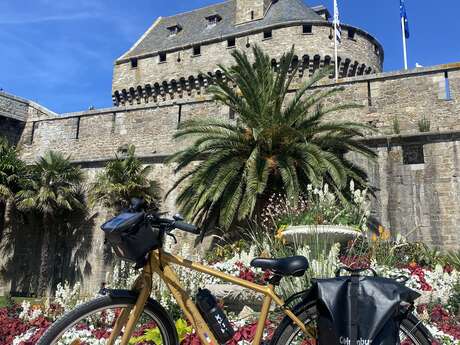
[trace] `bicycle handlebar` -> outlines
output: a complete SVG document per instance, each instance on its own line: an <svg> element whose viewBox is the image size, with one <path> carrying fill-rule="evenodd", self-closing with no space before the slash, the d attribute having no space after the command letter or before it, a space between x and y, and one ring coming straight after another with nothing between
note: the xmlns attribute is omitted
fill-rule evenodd
<svg viewBox="0 0 460 345"><path fill-rule="evenodd" d="M195 225L191 224L181 221L175 221L174 226L178 229L182 230L186 232L198 235L200 234L200 231Z"/></svg>
<svg viewBox="0 0 460 345"><path fill-rule="evenodd" d="M162 226L162 225L168 227L170 232L171 230L178 229L192 234L199 235L200 233L200 229L194 225L178 220L166 218L161 218L154 214L150 214L152 215L148 215L148 218L153 225Z"/></svg>

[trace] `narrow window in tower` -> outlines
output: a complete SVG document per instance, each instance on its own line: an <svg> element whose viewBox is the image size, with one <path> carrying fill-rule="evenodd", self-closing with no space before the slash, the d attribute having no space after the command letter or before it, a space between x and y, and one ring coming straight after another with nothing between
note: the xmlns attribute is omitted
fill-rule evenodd
<svg viewBox="0 0 460 345"><path fill-rule="evenodd" d="M200 56L201 54L201 46L194 46L193 49L193 56Z"/></svg>
<svg viewBox="0 0 460 345"><path fill-rule="evenodd" d="M302 27L302 30L303 34L312 34L312 25L306 24L305 23Z"/></svg>
<svg viewBox="0 0 460 345"><path fill-rule="evenodd" d="M159 61L160 63L168 61L167 60L167 54L163 52L160 52L159 55Z"/></svg>
<svg viewBox="0 0 460 345"><path fill-rule="evenodd" d="M446 70L445 75L445 100L449 100L448 101L452 100L450 88L450 83L448 73Z"/></svg>
<svg viewBox="0 0 460 345"><path fill-rule="evenodd" d="M264 31L263 36L264 39L271 39L273 37L272 32L272 30L267 30L269 31Z"/></svg>
<svg viewBox="0 0 460 345"><path fill-rule="evenodd" d="M251 12L251 20L254 20L255 16L253 9Z"/></svg>
<svg viewBox="0 0 460 345"><path fill-rule="evenodd" d="M208 22L207 27L210 28L215 27L222 19L222 17L221 16L216 14L217 15L214 15L206 17L206 18Z"/></svg>
<svg viewBox="0 0 460 345"><path fill-rule="evenodd" d="M227 47L230 48L234 48L236 45L236 40L233 36L233 38L229 38L227 41Z"/></svg>
<svg viewBox="0 0 460 345"><path fill-rule="evenodd" d="M131 68L137 68L138 66L138 60L137 58L133 58L130 60L131 64Z"/></svg>
<svg viewBox="0 0 460 345"><path fill-rule="evenodd" d="M349 28L348 31L348 39L353 40L355 40L355 36L356 30L352 28Z"/></svg>
<svg viewBox="0 0 460 345"><path fill-rule="evenodd" d="M182 106L180 103L178 110L177 128L179 128L180 125L182 120Z"/></svg>
<svg viewBox="0 0 460 345"><path fill-rule="evenodd" d="M182 27L179 25L173 25L175 26L171 26L167 28L169 32L169 35L170 37L175 36L182 30Z"/></svg>

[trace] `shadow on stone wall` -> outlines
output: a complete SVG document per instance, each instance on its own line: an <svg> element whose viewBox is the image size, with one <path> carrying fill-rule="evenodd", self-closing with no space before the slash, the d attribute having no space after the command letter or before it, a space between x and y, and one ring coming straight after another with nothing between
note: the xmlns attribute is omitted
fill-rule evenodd
<svg viewBox="0 0 460 345"><path fill-rule="evenodd" d="M4 281L10 282L10 292L12 296L35 296L37 287L40 265L40 253L43 235L43 226L40 215L29 213L23 213L13 208L8 208L5 223L5 230L0 250L4 253L4 258L0 273ZM94 221L97 214L89 215L86 210L64 215L51 237L50 256L50 273L51 285L54 289L59 282L67 281L72 284L82 280L84 276L92 273L91 266L87 259L92 249Z"/></svg>

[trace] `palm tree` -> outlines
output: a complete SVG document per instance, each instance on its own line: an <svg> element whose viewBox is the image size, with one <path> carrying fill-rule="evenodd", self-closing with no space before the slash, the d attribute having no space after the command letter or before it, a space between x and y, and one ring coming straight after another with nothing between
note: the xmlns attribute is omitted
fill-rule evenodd
<svg viewBox="0 0 460 345"><path fill-rule="evenodd" d="M18 157L18 153L14 147L10 146L6 139L0 136L0 242L3 235L4 222L6 207L8 202L14 199L14 195L19 189L25 168L25 165L22 160Z"/></svg>
<svg viewBox="0 0 460 345"><path fill-rule="evenodd" d="M65 157L60 153L49 151L34 164L29 169L30 177L28 183L16 194L18 209L25 211L34 211L42 217L43 227L40 268L38 284L38 291L39 295L43 295L49 292L51 280L50 277L50 251L55 249L52 245L54 238L55 232L59 227L59 221L65 213L85 209L85 206L81 197L82 193L83 174L80 168L71 164L69 157Z"/></svg>
<svg viewBox="0 0 460 345"><path fill-rule="evenodd" d="M156 181L149 178L151 170L151 166L144 167L141 161L135 155L135 146L131 145L128 149L127 154L123 156L116 155L116 159L108 163L102 173L98 174L95 181L91 186L89 196L90 204L100 204L116 212L129 207L132 198L142 198L149 209L158 209L160 189Z"/></svg>
<svg viewBox="0 0 460 345"><path fill-rule="evenodd" d="M330 73L329 69L319 71L292 93L291 88L297 70L293 49L282 56L279 67L273 68L270 57L256 46L253 50L253 63L246 53L236 51L232 54L237 64L229 68L221 67L225 78L216 78L210 91L215 100L229 107L238 117L236 123L210 118L184 122L176 133L174 138L193 139L193 144L171 156L168 161L176 164L176 173L183 173L171 190L181 187L177 199L178 206L185 216L206 228L216 224L226 230L236 221L242 221L258 213L270 195L275 192L283 193L295 203L309 183L316 185L327 181L340 196L350 177L365 184L365 174L344 156L345 152L353 151L373 158L374 153L355 139L363 136L368 127L354 122L327 121L325 117L329 114L358 106L347 104L334 104L328 107L322 105L327 98L340 92L342 88L334 88L326 90L312 87ZM193 162L205 159L199 166Z"/></svg>

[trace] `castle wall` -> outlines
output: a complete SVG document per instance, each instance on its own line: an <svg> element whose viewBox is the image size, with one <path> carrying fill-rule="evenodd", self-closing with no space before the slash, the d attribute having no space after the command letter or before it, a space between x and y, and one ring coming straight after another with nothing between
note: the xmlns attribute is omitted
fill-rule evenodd
<svg viewBox="0 0 460 345"><path fill-rule="evenodd" d="M135 144L138 148L138 154L142 156L162 156L170 154L183 147L184 143L173 141L172 136L179 122L194 117L201 118L207 116L228 118L228 108L220 106L203 94L201 101L189 102L185 100L164 102L161 106L139 105L68 114L64 117L45 120L27 122L21 141L23 145L23 158L32 161L49 149L58 150L72 156L73 160L79 161L107 159L113 156L115 151L121 146L127 144ZM460 65L456 64L397 73L384 73L373 76L367 76L343 79L339 85L344 87L344 91L329 100L326 106L348 103L361 104L362 108L348 110L330 115L337 120L355 120L372 125L382 134L392 134L394 118L398 119L402 133L411 133L418 132L418 121L424 116L431 121L431 130L439 131L452 130L460 130ZM450 99L446 101L446 72L448 76ZM326 90L338 85L334 83L320 86Z"/></svg>
<svg viewBox="0 0 460 345"><path fill-rule="evenodd" d="M236 48L227 48L227 40L201 46L201 55L193 56L193 47L167 53L167 62L159 62L158 55L139 59L137 68L131 68L131 61L117 62L114 68L113 85L114 100L115 104L123 103L160 102L179 98L190 99L203 92L209 84L208 74L214 75L219 65L228 66L234 63L231 53L234 49L245 51L251 51L247 44L260 46L271 56L277 60L281 57L282 53L290 50L294 44L300 66L298 78L304 79L311 75L317 69L328 64L333 64L334 56L334 42L331 35L331 26L327 23L313 25L312 34L303 34L301 23L291 26L274 28L270 39L263 39L263 32L254 33L247 36L236 38ZM362 31L357 30L354 39L347 39L347 28L343 33L344 38L338 52L340 59L340 76L344 77L381 72L383 60L383 50Z"/></svg>
<svg viewBox="0 0 460 345"><path fill-rule="evenodd" d="M377 197L373 204L373 216L392 231L401 233L407 236L409 240L419 241L446 250L458 250L460 246L458 241L460 220L460 131L441 134L424 134L369 140L368 144L375 149L378 155L377 164L355 160L367 168L372 185L378 188ZM407 162L407 155L413 149L422 151L419 162Z"/></svg>

